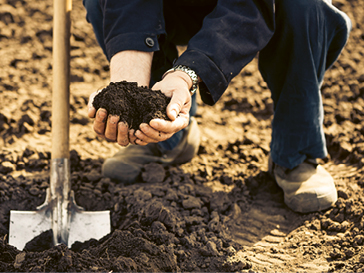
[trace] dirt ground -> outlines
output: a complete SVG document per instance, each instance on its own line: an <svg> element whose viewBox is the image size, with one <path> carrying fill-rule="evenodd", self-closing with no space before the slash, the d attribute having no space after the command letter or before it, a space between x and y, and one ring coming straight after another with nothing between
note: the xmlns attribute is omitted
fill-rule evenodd
<svg viewBox="0 0 364 273"><path fill-rule="evenodd" d="M69 249L64 245L21 251L8 244L10 210L33 210L44 201L49 182L52 70L52 1L0 0L0 239L0 271L118 271L161 272L182 271L187 272L290 271L357 272L364 271L364 197L364 12L362 0L337 0L333 3L347 13L353 22L353 30L347 46L336 64L326 75L322 90L325 114L324 126L330 155L323 163L335 179L340 198L334 207L324 212L307 214L294 213L285 206L282 192L267 173L267 159L271 134L272 104L270 94L257 69L256 59L247 66L233 81L220 101L212 107L199 102L197 118L202 134L202 140L198 155L188 164L163 168L154 165L146 166L139 183L132 185L115 184L100 174L102 162L118 150L118 146L100 139L92 132L92 123L87 117L87 103L89 94L108 83L108 64L95 41L91 27L86 21L81 1L75 1L72 14L71 61L71 116L70 131L72 187L79 205L90 211L109 210L111 214L112 233L98 241L94 240L84 244L76 244Z"/></svg>

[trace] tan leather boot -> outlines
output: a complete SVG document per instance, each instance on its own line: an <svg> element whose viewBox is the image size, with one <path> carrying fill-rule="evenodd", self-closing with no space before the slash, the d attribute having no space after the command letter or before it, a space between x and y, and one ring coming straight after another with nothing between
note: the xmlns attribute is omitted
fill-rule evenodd
<svg viewBox="0 0 364 273"><path fill-rule="evenodd" d="M151 143L145 146L129 145L128 147L122 148L111 158L106 159L102 167L103 175L121 183L132 183L136 181L142 169L143 165L154 162L164 165L181 164L190 161L197 153L200 142L200 132L196 120L192 117L189 125L185 131L179 144L171 151L161 152L161 151L157 143Z"/></svg>
<svg viewBox="0 0 364 273"><path fill-rule="evenodd" d="M284 193L284 198L286 205L294 211L304 213L319 211L327 209L334 205L337 200L337 191L332 177L321 165L317 164L317 160L311 159L307 160L291 170L280 166L272 162L270 155L269 157L269 172L271 175L282 189Z"/></svg>

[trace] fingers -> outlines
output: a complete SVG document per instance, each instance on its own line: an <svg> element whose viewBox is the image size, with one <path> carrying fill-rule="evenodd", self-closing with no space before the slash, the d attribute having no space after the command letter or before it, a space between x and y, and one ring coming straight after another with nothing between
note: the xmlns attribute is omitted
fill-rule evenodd
<svg viewBox="0 0 364 273"><path fill-rule="evenodd" d="M101 108L96 112L93 128L94 130L98 136L104 137L105 130L106 126L107 112L105 109Z"/></svg>
<svg viewBox="0 0 364 273"><path fill-rule="evenodd" d="M118 124L120 117L118 116L113 115L109 115L105 131L105 139L109 141L110 142L116 142L118 133Z"/></svg>
<svg viewBox="0 0 364 273"><path fill-rule="evenodd" d="M150 125L144 123L140 125L140 130L137 130L135 134L136 137L140 140L147 143L155 143L169 139L174 133L175 132L168 133L160 131L158 131L151 127Z"/></svg>
<svg viewBox="0 0 364 273"><path fill-rule="evenodd" d="M101 107L95 115L94 126L94 130L98 136L104 138L110 142L115 142L124 147L130 144L141 145L146 145L149 143L155 143L167 140L176 132L182 129L188 125L188 116L180 115L174 122L157 119L152 120L149 125L144 123L140 125L140 130L129 129L127 123L123 122L119 122L120 117L113 115L107 115L107 111Z"/></svg>
<svg viewBox="0 0 364 273"><path fill-rule="evenodd" d="M173 121L169 121L161 119L155 119L151 120L149 124L154 130L167 133L174 133L181 130L189 125L189 116L188 112L187 114L180 113L177 118Z"/></svg>
<svg viewBox="0 0 364 273"><path fill-rule="evenodd" d="M129 135L128 137L129 129L127 123L123 122L119 122L118 125L117 142L120 145L125 147L126 146L129 144Z"/></svg>
<svg viewBox="0 0 364 273"><path fill-rule="evenodd" d="M135 135L135 130L133 129L132 128L129 132L129 142L132 144L138 144L136 143L137 137Z"/></svg>

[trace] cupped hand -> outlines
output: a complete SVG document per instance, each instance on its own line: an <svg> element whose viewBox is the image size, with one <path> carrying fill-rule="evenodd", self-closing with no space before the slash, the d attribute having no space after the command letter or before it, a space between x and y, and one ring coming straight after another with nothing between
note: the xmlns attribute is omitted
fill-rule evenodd
<svg viewBox="0 0 364 273"><path fill-rule="evenodd" d="M130 129L127 123L120 121L119 116L109 115L105 108L99 108L97 111L93 106L93 101L95 97L102 89L92 93L89 98L88 109L88 117L94 118L93 129L98 136L105 139L110 142L116 142L123 147L129 144L146 145L149 143L155 143L169 139L175 133L189 125L189 111L191 107L191 96L189 92L189 77L185 72L176 71L166 75L162 81L156 83L152 88L154 90L161 90L167 96L172 98L167 107L167 114L170 120L158 119L151 120L149 124L142 123L138 130Z"/></svg>
<svg viewBox="0 0 364 273"><path fill-rule="evenodd" d="M135 143L139 145L145 145L149 143L155 143L169 139L173 134L188 126L189 122L189 113L191 106L191 96L189 90L192 82L186 73L180 71L176 71L166 75L161 81L156 83L152 88L154 90L161 90L167 97L171 97L171 100L167 107L167 114L170 120L156 119L151 120L149 124L142 123L139 128L135 133L136 138Z"/></svg>

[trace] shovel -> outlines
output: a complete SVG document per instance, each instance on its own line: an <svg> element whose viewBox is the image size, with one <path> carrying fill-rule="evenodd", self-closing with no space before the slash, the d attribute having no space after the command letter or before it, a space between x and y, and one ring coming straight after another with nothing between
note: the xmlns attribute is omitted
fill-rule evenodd
<svg viewBox="0 0 364 273"><path fill-rule="evenodd" d="M92 238L99 239L110 233L110 215L109 211L87 212L80 207L76 205L73 191L71 191L70 170L69 137L69 87L70 83L69 79L70 71L70 33L72 0L54 0L53 57L53 81L52 104L52 146L51 155L50 186L47 190L46 198L45 202L34 211L18 211L12 210L10 213L9 244L14 246L21 250L25 247L26 243L42 233L51 229L53 232L53 244L57 245L62 243L70 247L76 241L83 242Z"/></svg>

